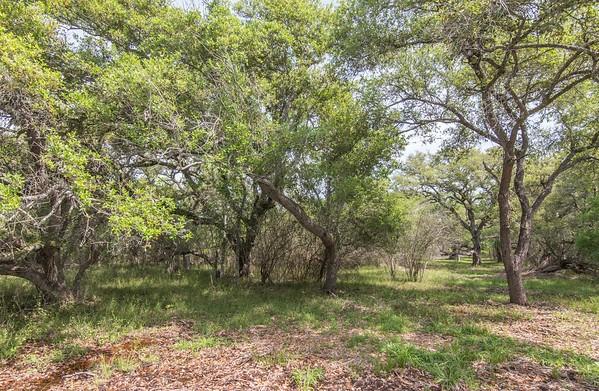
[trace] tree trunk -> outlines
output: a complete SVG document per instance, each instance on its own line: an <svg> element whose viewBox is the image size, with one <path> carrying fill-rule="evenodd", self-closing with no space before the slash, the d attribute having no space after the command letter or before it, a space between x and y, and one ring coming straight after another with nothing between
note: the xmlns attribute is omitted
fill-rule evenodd
<svg viewBox="0 0 599 391"><path fill-rule="evenodd" d="M323 289L328 293L334 293L336 289L337 275L338 266L337 263L337 253L336 244L334 240L327 234L329 237L328 241L328 245L325 244L325 252L324 259L326 268L325 279ZM326 242L323 240L323 244Z"/></svg>
<svg viewBox="0 0 599 391"><path fill-rule="evenodd" d="M510 187L514 164L514 157L504 150L501 180L500 180L498 196L500 231L500 239L501 255L506 273L509 292L510 302L514 304L523 305L527 305L527 300L521 276L520 263L520 259L514 256L511 243L510 214Z"/></svg>
<svg viewBox="0 0 599 391"><path fill-rule="evenodd" d="M220 251L217 257L217 259L218 257L216 270L218 273L216 278L220 278L224 277L226 260L227 244L226 238L223 237L221 243ZM219 268L218 270L218 264L220 264L220 272L218 272Z"/></svg>
<svg viewBox="0 0 599 391"><path fill-rule="evenodd" d="M238 269L239 277L247 277L250 275L251 255L260 227L261 222L268 211L274 207L274 201L265 194L260 194L255 199L250 216L245 222L246 229L245 236L237 235L232 233L227 236L233 244L237 258Z"/></svg>
<svg viewBox="0 0 599 391"><path fill-rule="evenodd" d="M506 268L506 273L508 284L510 300L510 303L520 305L527 305L527 298L522 279L521 271L518 265L519 262L513 262L517 265L507 265L504 260L504 264ZM510 259L515 259L514 255L510 253L509 256Z"/></svg>
<svg viewBox="0 0 599 391"><path fill-rule="evenodd" d="M250 260L251 252L253 245L253 240L250 241L250 238L246 238L246 240L243 240L238 247L237 254L238 269L239 273L239 277L248 277L250 274Z"/></svg>
<svg viewBox="0 0 599 391"><path fill-rule="evenodd" d="M503 258L501 254L501 245L499 240L494 240L493 246L493 253L494 261L501 263Z"/></svg>
<svg viewBox="0 0 599 391"><path fill-rule="evenodd" d="M480 234L479 232L475 232L472 236L473 245L472 260L472 266L477 266L481 265L482 261L481 260L481 247L482 249L481 242Z"/></svg>
<svg viewBox="0 0 599 391"><path fill-rule="evenodd" d="M75 296L73 291L69 288L66 282L64 272L64 261L61 256L60 249L52 244L45 244L36 254L37 259L43 270L44 283L40 284L32 281L41 292L47 302L59 302L63 303L73 300Z"/></svg>
<svg viewBox="0 0 599 391"><path fill-rule="evenodd" d="M74 298L73 292L65 285L67 284L59 285L55 284L47 279L45 274L25 266L21 266L15 263L10 264L4 263L0 265L0 275L7 275L22 278L28 281L34 285L42 295L46 302L59 303L64 303L71 302Z"/></svg>
<svg viewBox="0 0 599 391"><path fill-rule="evenodd" d="M263 191L271 198L278 203L293 215L300 224L308 231L320 239L325 249L325 279L323 289L328 293L334 293L336 289L338 263L336 242L330 233L311 219L306 213L300 205L285 195L270 182L263 178L258 178L257 182Z"/></svg>

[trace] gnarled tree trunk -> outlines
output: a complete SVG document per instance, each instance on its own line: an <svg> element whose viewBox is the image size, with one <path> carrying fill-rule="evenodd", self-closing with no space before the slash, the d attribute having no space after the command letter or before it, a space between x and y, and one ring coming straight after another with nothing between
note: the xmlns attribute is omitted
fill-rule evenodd
<svg viewBox="0 0 599 391"><path fill-rule="evenodd" d="M250 276L251 256L260 227L261 222L268 211L274 207L274 203L272 199L264 194L259 194L255 199L249 218L244 219L245 231L244 236L240 231L242 230L240 226L235 227L234 230L229 230L226 235L234 250L237 260L237 269L239 277L246 277Z"/></svg>
<svg viewBox="0 0 599 391"><path fill-rule="evenodd" d="M291 213L302 226L311 233L320 239L325 249L324 257L325 267L325 279L323 287L324 291L328 293L334 293L336 288L338 264L337 253L337 247L336 242L331 234L309 217L300 205L285 195L279 190L269 181L260 177L257 181L263 192Z"/></svg>
<svg viewBox="0 0 599 391"><path fill-rule="evenodd" d="M64 303L73 301L75 297L74 293L67 285L64 281L57 281L49 279L47 275L43 272L36 270L28 265L21 264L16 262L4 262L0 264L0 275L7 275L22 278L32 283L40 292L46 302L51 302Z"/></svg>

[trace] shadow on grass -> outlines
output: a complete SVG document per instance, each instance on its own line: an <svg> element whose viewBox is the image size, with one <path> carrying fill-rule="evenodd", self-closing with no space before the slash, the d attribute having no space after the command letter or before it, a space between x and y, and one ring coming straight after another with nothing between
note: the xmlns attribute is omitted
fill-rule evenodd
<svg viewBox="0 0 599 391"><path fill-rule="evenodd" d="M368 268L341 273L338 297L324 296L316 283L290 283L266 286L251 283L239 284L223 281L212 287L208 270L192 270L176 276L167 275L163 269L151 267L101 267L90 273L88 290L89 302L68 307L44 309L36 306L37 300L32 289L12 280L0 280L0 303L11 303L0 308L0 358L12 358L27 341L41 341L54 346L71 346L74 339L92 340L99 344L116 340L131 331L145 327L163 325L175 319L194 320L196 332L208 336L224 330L238 330L259 325L268 325L283 329L309 327L338 333L338 339L343 340L349 337L337 331L353 329L376 333L376 338L356 339L384 353L387 361L381 364L381 368L390 369L397 366L411 365L428 371L442 384L449 387L460 382L475 384L476 380L472 364L481 359L493 365L517 356L527 356L543 364L555 367L570 366L591 380L599 378L596 366L591 358L566 352L556 351L491 334L475 325L480 320L509 321L513 315L508 311L492 314L476 314L466 317L454 313L447 307L455 305L483 304L490 299L506 303L505 284L498 275L501 265L487 264L473 269L465 262L437 261L430 263L430 270L422 283L389 280L382 269ZM585 285L579 290L579 282L540 281L527 281L535 297L551 301L560 290L575 291L576 300L585 300L597 296L597 290ZM403 342L399 336L408 330L452 336L452 343L433 352Z"/></svg>

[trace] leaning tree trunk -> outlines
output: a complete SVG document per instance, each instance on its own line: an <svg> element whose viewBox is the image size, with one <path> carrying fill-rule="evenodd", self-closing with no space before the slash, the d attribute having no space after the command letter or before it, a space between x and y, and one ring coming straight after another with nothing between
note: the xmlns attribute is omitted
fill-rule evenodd
<svg viewBox="0 0 599 391"><path fill-rule="evenodd" d="M263 178L260 178L256 181L263 191L271 198L291 213L302 226L311 233L320 239L325 249L324 259L325 265L325 279L323 287L324 291L328 293L334 293L336 289L338 263L337 254L337 247L333 236L309 217L300 205L285 195L279 190L269 181Z"/></svg>
<svg viewBox="0 0 599 391"><path fill-rule="evenodd" d="M504 152L502 171L498 195L500 231L500 239L501 255L505 269L509 292L510 302L514 304L523 305L527 305L527 299L522 280L520 265L521 259L513 254L511 242L510 215L510 186L514 164L514 157Z"/></svg>
<svg viewBox="0 0 599 391"><path fill-rule="evenodd" d="M73 297L72 293L66 286L62 287L58 286L47 280L45 274L34 269L24 266L22 266L15 262L5 263L0 264L0 275L4 275L13 276L25 279L34 285L42 295L45 301L50 302L56 302L61 303L70 301Z"/></svg>
<svg viewBox="0 0 599 391"><path fill-rule="evenodd" d="M44 301L54 303L63 303L73 301L74 297L74 293L68 286L64 277L64 264L60 257L60 253L56 247L49 245L45 245L31 253L28 260L6 259L6 258L0 259L0 275L7 275L22 278L28 281L34 285L42 295ZM36 264L41 266L41 270L30 265Z"/></svg>

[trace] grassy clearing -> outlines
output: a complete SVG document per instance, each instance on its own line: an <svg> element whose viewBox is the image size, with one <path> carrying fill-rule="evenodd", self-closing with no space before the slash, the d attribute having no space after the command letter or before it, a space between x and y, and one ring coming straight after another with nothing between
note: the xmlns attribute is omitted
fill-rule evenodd
<svg viewBox="0 0 599 391"><path fill-rule="evenodd" d="M391 279L380 268L363 268L341 274L338 297L323 296L316 284L284 284L272 286L226 282L211 287L208 271L199 269L177 276L169 276L162 269L112 266L95 270L88 278L91 301L65 308L42 309L31 286L12 278L0 278L0 359L8 359L18 354L20 348L27 342L42 342L53 346L57 361L85 354L80 341L99 344L114 342L132 331L164 324L175 319L193 320L199 338L177 342L175 348L197 352L204 348L219 346L223 341L213 336L218 332L242 330L254 326L272 326L282 330L309 328L339 336L340 342L353 349L382 353L378 368L383 371L405 366L418 367L430 373L439 382L447 387L460 383L476 388L479 383L472 364L482 361L494 366L517 357L525 357L556 369L571 368L590 381L599 382L599 367L592 357L493 334L482 324L526 320L529 314L516 308L497 304L507 302L505 283L500 275L501 265L488 263L473 270L466 262L434 261L421 284ZM530 278L526 283L532 303L599 315L599 284L590 277L561 278ZM409 333L444 337L448 342L431 349L401 338ZM264 361L284 364L292 358L283 355L279 357L265 357ZM472 308L467 317L458 312L456 308L466 306ZM45 362L43 357L30 357L33 362ZM105 371L116 370L112 362ZM358 331L349 335L346 330Z"/></svg>

